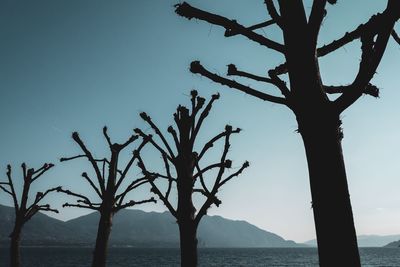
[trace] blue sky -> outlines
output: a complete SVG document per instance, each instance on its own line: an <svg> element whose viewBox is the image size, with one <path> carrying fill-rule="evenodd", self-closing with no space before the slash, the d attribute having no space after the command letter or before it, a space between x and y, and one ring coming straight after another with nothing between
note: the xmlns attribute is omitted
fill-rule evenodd
<svg viewBox="0 0 400 267"><path fill-rule="evenodd" d="M222 130L226 123L243 128L243 132L232 140L231 157L236 168L247 158L252 166L240 177L227 184L220 193L223 204L218 208L212 208L209 214L217 214L228 218L246 220L264 229L296 241L304 241L315 236L305 154L293 114L285 107L264 102L213 83L188 71L189 62L198 59L211 70L224 74L228 63L235 63L239 68L261 74L283 61L281 56L241 37L224 38L220 28L198 21L188 21L174 14L173 5L178 1L53 1L49 0L27 1L1 0L0 5L0 121L2 127L0 142L0 169L4 180L7 163L13 164L15 180L20 179L20 162L36 167L47 161L56 163L56 167L33 186L38 190L59 184L83 193L89 190L80 177L80 173L91 168L85 161L58 163L59 157L79 154L79 149L71 138L72 131L78 131L89 147L100 157L107 156L107 147L101 133L102 126L107 125L113 140L123 142L136 126L149 130L137 114L144 110L164 129L174 121L172 115L178 104L189 104L188 96L191 89L197 89L201 95L208 98L215 92L221 92L221 98L215 106L201 135L203 140ZM400 234L400 157L399 84L400 47L391 41L373 82L381 89L381 99L375 99L365 96L342 115L344 132L343 145L357 234ZM338 37L385 8L385 1L355 0L342 2L330 7L321 32L320 45ZM360 43L356 42L320 60L322 78L325 84L346 84L351 82L357 70L360 56ZM195 6L236 19L245 25L262 22L267 16L262 1L207 1L189 1ZM56 217L65 220L81 215L88 211L73 209L63 209ZM51 195L48 200L59 208L67 199L61 195ZM248 81L243 82L272 93L279 94L274 88ZM273 28L260 32L281 41L280 32ZM129 195L135 200L149 195L147 187ZM165 211L161 204L137 207L145 210ZM1 204L11 204L4 194L0 194ZM311 6L310 1L304 1L308 12ZM134 169L132 175L136 175L140 172ZM217 148L213 156L222 150Z"/></svg>

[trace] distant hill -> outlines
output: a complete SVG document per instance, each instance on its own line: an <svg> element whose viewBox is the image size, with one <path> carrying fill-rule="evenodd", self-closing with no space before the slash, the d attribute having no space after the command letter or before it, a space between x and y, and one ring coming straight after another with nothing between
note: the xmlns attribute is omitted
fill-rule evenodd
<svg viewBox="0 0 400 267"><path fill-rule="evenodd" d="M379 235L359 235L358 237L357 235L358 246L361 247L382 247L386 245L391 242L396 241L400 239L400 235L387 235L383 236ZM316 239L314 239L306 242L303 244L316 247L317 245Z"/></svg>
<svg viewBox="0 0 400 267"><path fill-rule="evenodd" d="M393 248L399 248L400 246L400 240L396 240L398 241L394 241L389 243L384 246L384 247Z"/></svg>
<svg viewBox="0 0 400 267"><path fill-rule="evenodd" d="M168 213L146 212L139 210L121 210L114 218L110 242L111 246L156 247L179 247L178 228L175 219ZM198 237L200 247L297 247L305 245L286 240L279 236L261 229L244 221L229 220L218 216L205 216L199 226ZM38 214L30 221L26 225L23 232L22 245L52 245L75 246L91 246L95 240L99 213L92 213L66 222L59 221L44 214ZM5 246L8 242L8 236L12 228L12 220L15 212L11 207L0 206L0 245Z"/></svg>

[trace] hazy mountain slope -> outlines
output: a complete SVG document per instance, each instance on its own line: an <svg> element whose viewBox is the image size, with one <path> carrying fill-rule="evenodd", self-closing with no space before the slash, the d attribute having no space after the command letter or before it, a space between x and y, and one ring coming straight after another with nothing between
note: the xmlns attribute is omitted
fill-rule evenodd
<svg viewBox="0 0 400 267"><path fill-rule="evenodd" d="M121 210L114 218L110 245L119 246L154 247L175 247L179 246L179 236L178 227L174 218L168 213L145 212L140 210ZM205 216L200 224L198 232L199 246L204 247L287 247L304 246L291 241L287 241L275 234L263 230L244 221L238 221L230 220L217 216ZM42 214L37 214L26 226L23 231L23 244L28 245L53 245L57 244L62 245L92 245L95 240L99 215L98 213L93 213L65 222L60 221ZM8 241L8 235L11 229L13 214L14 210L8 207L0 206L0 240L3 244Z"/></svg>
<svg viewBox="0 0 400 267"><path fill-rule="evenodd" d="M384 236L376 235L359 235L358 237L357 235L358 245L360 247L381 247L386 245L391 242L396 241L400 239L400 235L388 235ZM305 242L304 244L311 246L317 246L317 243L315 239Z"/></svg>

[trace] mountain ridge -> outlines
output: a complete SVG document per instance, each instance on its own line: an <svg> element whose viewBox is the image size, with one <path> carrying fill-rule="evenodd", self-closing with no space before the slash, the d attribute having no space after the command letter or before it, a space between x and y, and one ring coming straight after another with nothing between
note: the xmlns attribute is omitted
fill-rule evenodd
<svg viewBox="0 0 400 267"><path fill-rule="evenodd" d="M125 209L115 215L110 240L110 246L155 247L179 247L179 233L176 221L168 212L146 212L141 210ZM213 216L205 216L199 226L198 233L199 247L304 247L305 245L296 243L290 240L286 240L276 234L266 231L243 220L232 220L217 215ZM27 246L92 246L95 241L99 214L95 212L63 222L42 213L36 215L26 225L23 232L21 244ZM0 226L0 245L8 245L8 236L11 231L14 212L13 208L0 205Z"/></svg>

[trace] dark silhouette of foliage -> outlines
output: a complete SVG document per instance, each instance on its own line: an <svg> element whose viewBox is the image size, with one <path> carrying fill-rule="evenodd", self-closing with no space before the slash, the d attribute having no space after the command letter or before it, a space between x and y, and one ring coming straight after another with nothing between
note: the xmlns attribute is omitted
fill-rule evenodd
<svg viewBox="0 0 400 267"><path fill-rule="evenodd" d="M103 127L103 133L110 149L111 154L110 159L96 159L88 149L84 143L80 138L77 132L72 133L72 137L82 150L84 154L72 157L59 159L61 162L81 158L86 158L90 163L96 175L96 180L93 179L85 172L81 174L84 179L96 193L100 199L99 203L94 202L84 195L73 192L69 190L59 189L58 191L77 198L76 204L66 203L62 207L74 207L94 210L99 212L100 216L95 248L93 255L92 267L102 267L106 266L106 261L108 242L111 231L113 217L115 213L122 209L145 203L156 202L154 198L138 201L131 200L125 201L126 195L136 188L144 184L148 183L147 177L143 177L132 180L127 186L123 187L122 184L127 178L128 172L137 159L140 151L147 141L143 141L134 152L133 150L132 156L126 166L122 169L119 168L119 156L121 151L139 138L133 134L124 144L112 143L107 131L107 127Z"/></svg>
<svg viewBox="0 0 400 267"><path fill-rule="evenodd" d="M388 0L384 11L373 16L365 23L346 33L341 37L321 47L316 46L322 22L327 13L326 8L327 3L335 5L336 1L314 0L308 18L301 0L278 0L279 12L273 0L265 0L266 13L271 17L267 21L248 27L244 26L237 21L196 8L185 2L176 5L176 13L188 19L198 19L225 28L225 37L240 35L267 48L284 55L286 62L268 71L265 77L239 70L235 65L229 64L227 75L259 81L275 86L282 96L271 95L231 79L219 75L208 70L197 61L191 62L190 71L206 77L215 82L235 89L263 100L287 106L295 114L298 124L298 130L303 139L308 163L314 215L318 244L320 266L360 266L359 256L341 144L342 134L340 114L360 98L363 93L377 97L379 93L378 88L370 83L376 71L391 36L399 43L399 38L393 28L400 15L400 0ZM338 86L325 85L321 79L317 58L331 53L356 39L361 41L361 59L358 72L354 80L350 85ZM273 25L282 31L284 43L282 44L257 33L255 30ZM288 74L290 87L280 78L281 74ZM330 100L326 94L340 94L336 99Z"/></svg>
<svg viewBox="0 0 400 267"><path fill-rule="evenodd" d="M19 249L22 229L26 222L27 222L39 211L48 211L58 213L58 210L51 208L49 204L41 204L42 200L51 192L59 190L60 187L51 188L43 192L37 192L33 203L29 205L28 200L32 183L41 177L41 176L55 165L50 163L46 163L40 168L36 170L32 168L28 168L24 162L22 165L23 179L23 186L20 198L17 195L12 177L12 169L10 165L7 166L7 182L0 182L0 189L9 194L12 198L15 211L14 227L10 235L11 240L10 249L10 262L12 267L20 267L20 256Z"/></svg>
<svg viewBox="0 0 400 267"><path fill-rule="evenodd" d="M215 100L219 99L219 94L214 95L204 108L205 99L197 95L197 91L192 90L191 95L191 111L183 106L178 106L177 111L174 115L177 131L170 125L167 130L174 140L174 144L170 144L151 118L144 112L140 114L141 118L148 123L161 141L161 144L157 143L152 136L139 129L135 129L136 133L149 143L161 154L165 168L166 174L150 171L139 154L138 164L149 181L152 187L152 192L156 194L176 219L178 224L180 233L181 265L187 267L197 266L197 240L196 233L199 222L213 204L218 206L222 203L217 196L219 189L228 181L241 174L243 170L249 166L248 162L244 163L237 171L224 177L225 170L231 168L232 161L227 158L231 135L240 132L240 128L234 129L227 124L224 131L218 134L205 144L198 154L195 150L196 139L203 124L210 111ZM207 152L220 140L224 140L224 148L219 162L211 164L206 167L199 167L204 163L200 160L205 157ZM203 195L205 199L197 213L192 198L195 193ZM178 197L176 209L169 199L173 182L176 186ZM214 178L213 185L209 187L207 185L206 176L211 170L216 170L217 174ZM165 193L161 192L156 180L166 180L168 185ZM174 178L172 166L176 174Z"/></svg>

